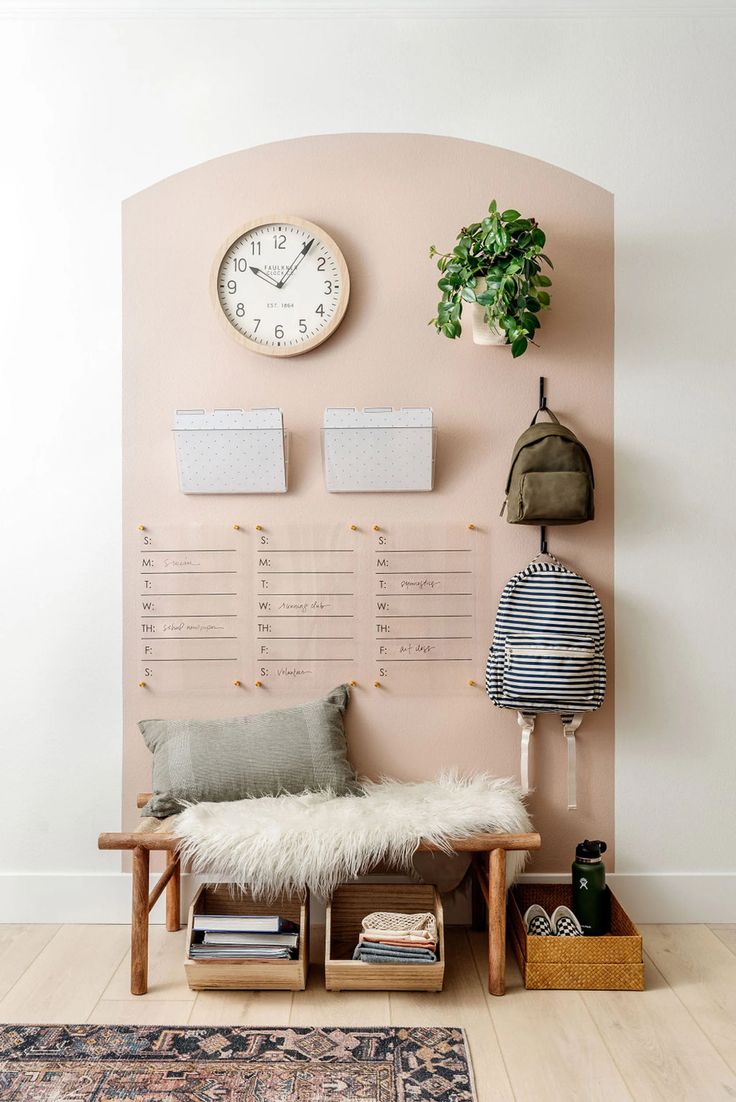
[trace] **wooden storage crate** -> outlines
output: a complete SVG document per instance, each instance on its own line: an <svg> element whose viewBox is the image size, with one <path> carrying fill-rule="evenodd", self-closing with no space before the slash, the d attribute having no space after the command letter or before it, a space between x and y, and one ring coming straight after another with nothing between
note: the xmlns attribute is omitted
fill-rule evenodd
<svg viewBox="0 0 736 1102"><path fill-rule="evenodd" d="M417 990L440 991L443 987L445 946L442 903L434 885L407 883L378 883L344 884L335 891L326 909L325 983L327 990ZM433 912L436 918L438 931L437 962L426 964L373 964L352 960L353 951L358 943L362 920L368 914L375 911L410 912Z"/></svg>
<svg viewBox="0 0 736 1102"><path fill-rule="evenodd" d="M193 990L222 989L305 990L308 967L309 910L308 899L303 902L295 897L283 896L266 903L254 901L249 892L233 891L231 885L204 884L199 889L190 907L187 930L185 968L188 984ZM249 959L231 959L193 960L188 956L193 934L193 920L194 914L227 914L278 915L299 924L298 959L262 961Z"/></svg>
<svg viewBox="0 0 736 1102"><path fill-rule="evenodd" d="M572 907L572 886L568 884L525 884L510 889L508 902L510 938L527 989L631 990L640 991L644 989L644 971L641 935L613 894L609 892L611 912L611 932L605 936L562 937L527 935L522 917L531 903L538 903L550 914L560 904Z"/></svg>

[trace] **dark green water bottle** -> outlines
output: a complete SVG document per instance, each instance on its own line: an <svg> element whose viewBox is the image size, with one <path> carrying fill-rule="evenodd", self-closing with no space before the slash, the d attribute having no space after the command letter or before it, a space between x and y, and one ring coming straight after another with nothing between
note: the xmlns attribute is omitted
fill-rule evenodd
<svg viewBox="0 0 736 1102"><path fill-rule="evenodd" d="M572 876L573 910L581 925L584 936L599 936L607 934L610 929L610 908L609 895L605 881L605 867L602 861L602 855L607 849L607 844L602 840L585 840L576 847L575 860L572 865Z"/></svg>

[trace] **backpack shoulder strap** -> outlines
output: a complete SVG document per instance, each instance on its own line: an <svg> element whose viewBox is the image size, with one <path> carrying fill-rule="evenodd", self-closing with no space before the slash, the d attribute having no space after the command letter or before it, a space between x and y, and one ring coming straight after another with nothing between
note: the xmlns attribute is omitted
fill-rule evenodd
<svg viewBox="0 0 736 1102"><path fill-rule="evenodd" d="M534 729L536 717L534 714L519 711L517 714L517 722L521 729L521 746L520 773L522 790L525 794L529 792L529 751L530 739Z"/></svg>
<svg viewBox="0 0 736 1102"><path fill-rule="evenodd" d="M576 783L576 733L583 719L583 713L575 713L573 714L563 714L561 718L567 749L567 777L568 799L568 810L575 810L577 806Z"/></svg>

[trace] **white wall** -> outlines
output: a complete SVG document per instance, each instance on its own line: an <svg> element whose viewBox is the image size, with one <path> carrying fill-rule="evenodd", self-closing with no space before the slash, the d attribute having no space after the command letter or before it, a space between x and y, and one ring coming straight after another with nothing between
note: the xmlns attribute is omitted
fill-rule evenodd
<svg viewBox="0 0 736 1102"><path fill-rule="evenodd" d="M179 15L127 16L123 2L111 14L47 16L28 6L25 18L0 17L0 101L3 170L0 177L2 428L3 728L0 785L0 919L122 918L126 898L117 857L96 852L95 834L118 824L120 797L120 202L124 197L179 169L238 148L308 133L393 129L448 134L508 147L555 163L611 189L616 196L617 638L617 840L619 882L642 918L736 919L736 860L731 806L736 757L733 730L732 558L734 477L732 287L734 160L732 122L734 21L693 2L694 16L663 14L576 17L569 5L542 17L526 4L521 18L477 17L468 3L433 18L429 1L412 17L352 15L281 18L227 14L222 7L206 19L178 4ZM94 704L78 710L78 695Z"/></svg>

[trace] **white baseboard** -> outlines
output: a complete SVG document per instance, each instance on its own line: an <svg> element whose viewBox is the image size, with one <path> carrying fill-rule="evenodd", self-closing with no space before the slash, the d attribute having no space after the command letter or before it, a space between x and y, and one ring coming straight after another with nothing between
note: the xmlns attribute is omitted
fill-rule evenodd
<svg viewBox="0 0 736 1102"><path fill-rule="evenodd" d="M129 873L115 873L25 874L19 873L0 874L0 923L76 923L129 924L131 911L131 879ZM184 917L201 877L182 876L182 913ZM150 920L157 924L165 921L164 896L155 905ZM150 889L155 885L161 873L153 873L150 878Z"/></svg>
<svg viewBox="0 0 736 1102"><path fill-rule="evenodd" d="M34 874L0 873L0 923L128 923L130 919L130 878L127 873L108 873ZM643 873L639 874L615 873L608 875L608 882L634 921L641 923L657 923L736 922L736 873L712 874ZM201 878L186 875L182 879L182 909L183 915ZM569 874L526 874L520 878L525 882L537 883L569 881ZM460 899L448 915L450 921L461 922L470 920L464 913L465 901ZM164 922L163 899L154 908L152 922ZM158 876L152 874L151 887Z"/></svg>
<svg viewBox="0 0 736 1102"><path fill-rule="evenodd" d="M736 923L736 873L715 874L711 873L609 873L606 881L635 923ZM570 882L570 875L540 874L523 874L519 879L528 883Z"/></svg>

